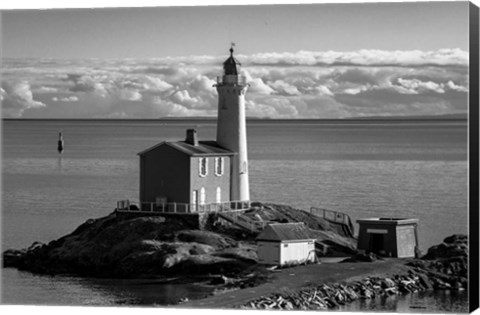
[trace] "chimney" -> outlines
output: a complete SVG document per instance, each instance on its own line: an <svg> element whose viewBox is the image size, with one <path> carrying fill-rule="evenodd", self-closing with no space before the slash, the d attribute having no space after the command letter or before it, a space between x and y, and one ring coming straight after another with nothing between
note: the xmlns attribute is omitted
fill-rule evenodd
<svg viewBox="0 0 480 315"><path fill-rule="evenodd" d="M198 144L197 133L195 129L187 129L186 132L186 138L185 142L188 144L195 146L199 145Z"/></svg>

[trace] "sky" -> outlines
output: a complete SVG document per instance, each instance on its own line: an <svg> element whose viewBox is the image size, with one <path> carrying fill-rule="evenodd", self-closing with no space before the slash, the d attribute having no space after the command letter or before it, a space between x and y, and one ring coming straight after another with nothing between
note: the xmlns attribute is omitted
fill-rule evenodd
<svg viewBox="0 0 480 315"><path fill-rule="evenodd" d="M180 7L46 10L3 10L1 17L2 74L0 95L3 118L152 118L172 116L216 116L217 96L214 86L216 77L222 74L221 64L228 56L231 42L235 42L235 53L250 84L246 99L247 115L253 117L276 118L342 118L372 116L403 116L466 113L468 94L468 2L463 2L408 3L373 3Z"/></svg>

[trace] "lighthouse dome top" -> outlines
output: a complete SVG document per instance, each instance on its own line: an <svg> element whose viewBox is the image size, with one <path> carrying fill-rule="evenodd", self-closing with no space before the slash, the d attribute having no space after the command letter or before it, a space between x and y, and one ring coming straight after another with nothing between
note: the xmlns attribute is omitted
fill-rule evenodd
<svg viewBox="0 0 480 315"><path fill-rule="evenodd" d="M240 68L241 64L233 55L234 50L233 49L233 44L230 50L230 57L223 63L224 69L224 75L239 75L240 73Z"/></svg>

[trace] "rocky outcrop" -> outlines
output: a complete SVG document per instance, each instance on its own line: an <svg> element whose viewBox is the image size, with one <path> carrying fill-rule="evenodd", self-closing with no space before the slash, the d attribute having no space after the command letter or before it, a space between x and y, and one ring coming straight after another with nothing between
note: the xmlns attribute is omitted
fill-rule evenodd
<svg viewBox="0 0 480 315"><path fill-rule="evenodd" d="M425 259L430 260L441 258L464 257L468 257L468 239L466 235L456 234L444 239L443 243L430 247L426 255L421 258Z"/></svg>
<svg viewBox="0 0 480 315"><path fill-rule="evenodd" d="M256 263L256 252L253 245L214 232L201 230L190 230L188 226L180 221L171 220L167 222L161 217L143 217L127 219L112 215L94 220L90 219L70 234L47 244L35 243L25 250L6 250L3 255L3 267L13 267L38 273L57 274L73 274L104 277L117 277L126 278L180 273L184 275L189 274L205 274L211 272L238 272Z"/></svg>
<svg viewBox="0 0 480 315"><path fill-rule="evenodd" d="M426 275L434 289L466 289L468 286L468 237L465 235L460 235L456 234L448 237L444 239L443 243L433 246L428 249L427 254L420 259L409 262L407 265L415 267L417 271Z"/></svg>
<svg viewBox="0 0 480 315"><path fill-rule="evenodd" d="M8 250L3 253L3 266L16 268L44 274L71 274L102 277L112 277L123 278L179 274L183 276L207 274L211 273L228 275L241 273L250 267L257 265L255 235L217 224L216 216L213 212L207 219L206 229L195 229L183 216L150 216L120 215L115 213L98 219L89 219L70 234L47 244L35 243L23 250ZM254 220L265 222L303 222L308 226L318 242L323 242L330 251L355 253L356 240L337 234L335 228L330 227L328 222L307 212L287 206L255 203L245 214Z"/></svg>

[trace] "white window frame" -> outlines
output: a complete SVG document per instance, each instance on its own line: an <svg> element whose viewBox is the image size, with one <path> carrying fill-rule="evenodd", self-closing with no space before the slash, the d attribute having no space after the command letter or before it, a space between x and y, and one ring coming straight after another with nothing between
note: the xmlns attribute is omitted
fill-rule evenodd
<svg viewBox="0 0 480 315"><path fill-rule="evenodd" d="M224 173L224 164L225 162L223 157L216 157L215 160L215 175L218 176L222 176ZM220 165L220 172L218 172L219 168L219 163Z"/></svg>
<svg viewBox="0 0 480 315"><path fill-rule="evenodd" d="M193 190L192 195L192 210L196 212L198 208L199 200L199 194L198 190Z"/></svg>
<svg viewBox="0 0 480 315"><path fill-rule="evenodd" d="M202 177L206 177L208 174L208 158L204 157L200 157L202 158L199 158L199 176ZM203 161L205 161L205 167L203 170Z"/></svg>
<svg viewBox="0 0 480 315"><path fill-rule="evenodd" d="M206 191L204 187L201 187L200 192L199 206L200 205L205 205L206 203Z"/></svg>
<svg viewBox="0 0 480 315"><path fill-rule="evenodd" d="M221 203L221 187L217 187L216 190L216 203Z"/></svg>

